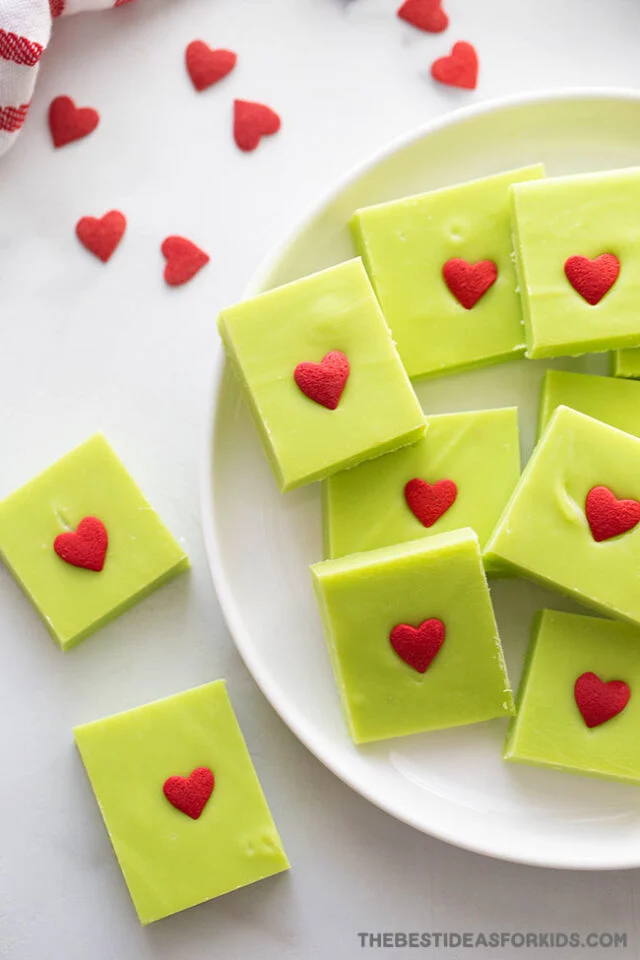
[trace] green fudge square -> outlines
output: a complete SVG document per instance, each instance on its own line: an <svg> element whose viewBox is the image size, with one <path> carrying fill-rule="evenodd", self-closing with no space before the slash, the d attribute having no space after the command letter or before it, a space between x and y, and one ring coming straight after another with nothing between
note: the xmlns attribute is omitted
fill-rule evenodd
<svg viewBox="0 0 640 960"><path fill-rule="evenodd" d="M69 649L161 585L188 567L188 557L161 522L103 436L95 435L0 503L0 554L42 617L61 650ZM103 570L98 571L73 565L58 556L53 546L57 536L77 530L84 518L96 518L105 526L108 542Z"/></svg>
<svg viewBox="0 0 640 960"><path fill-rule="evenodd" d="M640 379L640 349L634 348L628 348L613 352L613 374L615 377L636 379Z"/></svg>
<svg viewBox="0 0 640 960"><path fill-rule="evenodd" d="M492 532L520 475L520 462L517 407L432 416L427 419L427 434L418 443L325 480L323 510L326 558L332 558L424 537L428 533L434 534L466 527L474 528L482 547Z"/></svg>
<svg viewBox="0 0 640 960"><path fill-rule="evenodd" d="M640 343L640 252L637 209L640 204L640 169L562 177L512 186L514 242L527 339L527 357L536 358L576 355L620 347L635 346ZM620 267L617 279L612 275L602 288L595 290L592 303L583 295L593 281L598 265L582 261L582 294L570 281L564 269L570 258L578 257L593 261L603 256L617 258Z"/></svg>
<svg viewBox="0 0 640 960"><path fill-rule="evenodd" d="M285 492L420 439L425 429L421 408L403 368L361 261L355 259L276 289L222 311L219 318L219 329L228 357L241 382L281 491ZM296 379L299 365L320 364L328 355L337 353L347 358L349 369L347 382L334 410L304 393Z"/></svg>
<svg viewBox="0 0 640 960"><path fill-rule="evenodd" d="M465 529L315 564L311 570L335 674L351 736L356 744L482 721L514 713L512 697L478 543L473 530Z"/></svg>
<svg viewBox="0 0 640 960"><path fill-rule="evenodd" d="M75 740L141 924L147 924L282 871L289 866L223 681L216 681L74 729ZM202 797L206 803L197 818L170 803L163 789L168 778L185 777L204 769L212 774L213 790Z"/></svg>
<svg viewBox="0 0 640 960"><path fill-rule="evenodd" d="M610 377L568 372L557 370L548 370L545 375L541 391L538 421L538 436L542 434L557 407L562 404L640 438L640 384Z"/></svg>
<svg viewBox="0 0 640 960"><path fill-rule="evenodd" d="M485 558L490 564L504 565L526 577L538 581L611 616L640 624L640 594L637 589L640 558L640 439L564 406L559 406L533 453L486 549Z"/></svg>
<svg viewBox="0 0 640 960"><path fill-rule="evenodd" d="M351 225L355 245L365 264L410 378L433 376L520 357L525 353L522 310L516 286L509 212L509 187L514 183L544 176L543 165L536 165L424 194L361 209L354 214ZM497 278L472 306L464 306L444 280L443 268L451 259L467 261L466 271L483 269L472 265L489 260L497 269Z"/></svg>
<svg viewBox="0 0 640 960"><path fill-rule="evenodd" d="M593 617L543 610L534 623L532 643L518 697L518 712L510 727L505 752L506 760L621 781L640 782L640 743L637 733L640 728L640 632L632 625ZM595 674L603 684L622 680L631 690L630 700L620 712L596 726L588 727L578 706L575 691L576 681L586 674ZM600 688L596 696L607 695Z"/></svg>

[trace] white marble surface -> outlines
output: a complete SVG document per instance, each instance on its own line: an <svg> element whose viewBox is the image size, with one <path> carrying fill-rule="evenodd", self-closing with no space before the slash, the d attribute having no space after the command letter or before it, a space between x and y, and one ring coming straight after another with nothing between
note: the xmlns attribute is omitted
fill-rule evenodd
<svg viewBox="0 0 640 960"><path fill-rule="evenodd" d="M639 78L640 8L635 0L447 0L452 26L443 36L425 36L394 19L396 0L138 0L129 8L58 22L28 123L16 148L0 164L1 337L0 342L0 497L98 428L103 428L171 529L185 541L194 569L63 658L5 570L0 570L0 817L0 956L16 960L198 960L216 956L231 960L341 960L361 956L358 931L620 930L628 933L628 950L584 950L585 955L640 957L638 872L607 874L560 873L494 862L448 847L397 823L343 786L300 746L265 701L238 658L216 603L200 539L198 474L204 453L210 372L217 345L214 322L218 307L237 298L264 255L312 202L355 162L424 121L464 104L512 92L586 85L637 86ZM225 677L293 865L291 873L146 928L139 927L72 742L71 726L220 676ZM45 121L49 101L62 92L101 110L102 125L90 139L60 151L52 150ZM197 97L181 65L186 42L198 37L239 51L239 67L217 88ZM229 134L234 96L268 102L282 113L283 131L251 155L239 154ZM113 206L126 212L130 224L124 243L107 268L90 258L76 243L72 228L80 215L102 213ZM160 241L173 231L187 235L210 252L213 262L187 287L169 291L161 280ZM480 87L472 94L433 86L428 64L459 38L475 42L481 61ZM417 951L432 957L568 957L577 951L509 949ZM381 949L381 956L405 956L410 950Z"/></svg>

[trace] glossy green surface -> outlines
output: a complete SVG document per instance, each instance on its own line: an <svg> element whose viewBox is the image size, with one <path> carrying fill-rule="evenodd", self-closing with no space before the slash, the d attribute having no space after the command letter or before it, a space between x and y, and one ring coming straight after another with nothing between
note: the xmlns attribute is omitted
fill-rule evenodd
<svg viewBox="0 0 640 960"><path fill-rule="evenodd" d="M640 439L561 405L556 411L536 448L486 549L486 559L491 563L503 564L524 576L544 583L607 614L640 624L640 592L637 587L640 567L640 525L622 535L600 542L594 541L585 514L585 503L588 492L595 486L606 486L620 499L640 499Z"/></svg>
<svg viewBox="0 0 640 960"><path fill-rule="evenodd" d="M538 422L538 433L541 434L558 406L565 405L626 432L640 437L640 384L611 377L598 376L555 370L547 370L542 384Z"/></svg>
<svg viewBox="0 0 640 960"><path fill-rule="evenodd" d="M522 295L527 341L527 357L536 358L575 355L640 344L640 251L637 210L640 203L640 169L626 170L566 177L515 185L512 189L513 228L520 290ZM592 259L608 252L618 257L621 267L617 281L598 304L592 306L572 287L565 275L564 264L569 257L577 255Z"/></svg>
<svg viewBox="0 0 640 960"><path fill-rule="evenodd" d="M162 523L103 436L95 435L0 503L0 554L45 621L50 631L62 649L70 648L159 586L189 567L187 556ZM58 534L75 529L85 516L95 516L105 524L109 540L104 569L97 572L73 566L60 559L52 546Z"/></svg>
<svg viewBox="0 0 640 960"><path fill-rule="evenodd" d="M514 707L477 539L472 530L465 529L319 563L311 568L332 662L350 732L356 744L511 715ZM392 629L399 624L419 625L432 617L445 623L446 639L427 671L422 675L399 658L388 640Z"/></svg>
<svg viewBox="0 0 640 960"><path fill-rule="evenodd" d="M622 378L627 378L640 379L640 349L636 348L621 349L613 353L613 375Z"/></svg>
<svg viewBox="0 0 640 960"><path fill-rule="evenodd" d="M140 921L146 924L289 868L288 863L223 682L216 681L117 715L74 728L74 736ZM169 776L188 776L196 767L209 767L215 778L214 791L197 821L174 808L163 795L163 784Z"/></svg>
<svg viewBox="0 0 640 960"><path fill-rule="evenodd" d="M640 630L627 624L544 609L536 618L528 660L518 696L518 713L511 726L505 748L505 759L513 761L617 780L640 782ZM573 686L580 675L592 671L605 683L614 680L623 680L631 687L631 699L621 713L597 727L588 728L576 706Z"/></svg>
<svg viewBox="0 0 640 960"><path fill-rule="evenodd" d="M334 476L325 481L323 512L326 557L336 557L415 539L463 527L473 527L483 547L517 482L520 472L517 407L427 417L427 432L424 438L414 445ZM425 528L408 507L404 493L405 484L416 477L433 484L445 478L457 485L457 497L452 506L429 528Z"/></svg>
<svg viewBox="0 0 640 960"><path fill-rule="evenodd" d="M413 378L431 376L515 358L524 355L524 333L520 300L516 287L509 210L509 186L516 182L544 176L541 164L432 192L358 210L350 222L355 244L364 261L408 373ZM471 263L491 259L498 267L498 279L472 309L465 309L452 294L443 280L442 268L450 258L462 258Z"/></svg>
<svg viewBox="0 0 640 960"><path fill-rule="evenodd" d="M229 358L241 382L279 486L284 492L420 439L425 430L423 414L403 367L361 262L355 259L276 289L222 311L218 326ZM330 410L304 396L294 381L294 370L300 362L320 362L328 352L338 350L348 356L351 372L337 409Z"/></svg>

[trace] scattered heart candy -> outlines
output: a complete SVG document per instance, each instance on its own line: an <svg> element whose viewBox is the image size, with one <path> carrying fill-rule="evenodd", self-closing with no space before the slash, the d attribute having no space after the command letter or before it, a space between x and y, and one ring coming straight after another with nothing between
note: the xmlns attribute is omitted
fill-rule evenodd
<svg viewBox="0 0 640 960"><path fill-rule="evenodd" d="M254 102L239 100L234 100L234 115L233 130L235 142L240 149L246 152L255 150L263 135L272 135L279 131L281 124L281 120L278 114L268 106Z"/></svg>
<svg viewBox="0 0 640 960"><path fill-rule="evenodd" d="M97 517L87 516L81 520L75 532L71 531L62 533L55 538L53 546L56 553L62 560L71 565L97 572L103 571L108 545L108 535L105 526Z"/></svg>
<svg viewBox="0 0 640 960"><path fill-rule="evenodd" d="M320 363L304 362L297 365L294 372L294 378L297 385L303 394L315 402L331 410L335 410L339 403L350 373L350 367L348 359L345 354L340 351L331 351L325 355Z"/></svg>
<svg viewBox="0 0 640 960"><path fill-rule="evenodd" d="M211 49L204 41L196 40L188 44L185 55L186 67L191 80L196 90L203 91L227 76L235 67L237 60L237 53L226 49Z"/></svg>
<svg viewBox="0 0 640 960"><path fill-rule="evenodd" d="M479 66L477 54L473 45L467 42L462 41L454 44L450 55L435 60L431 67L432 78L443 84L466 89L476 89Z"/></svg>
<svg viewBox="0 0 640 960"><path fill-rule="evenodd" d="M178 776L171 776L164 782L163 791L166 798L176 809L195 820L199 819L214 789L215 779L211 770L206 767L197 767L188 777Z"/></svg>
<svg viewBox="0 0 640 960"><path fill-rule="evenodd" d="M612 491L606 486L595 486L589 492L586 498L585 513L593 538L597 542L601 542L628 532L634 528L640 521L640 502L633 499L618 499Z"/></svg>
<svg viewBox="0 0 640 960"><path fill-rule="evenodd" d="M565 274L574 289L591 305L598 304L615 283L620 273L620 262L616 256L608 252L593 259L578 255L569 257L565 263Z"/></svg>
<svg viewBox="0 0 640 960"><path fill-rule="evenodd" d="M95 130L99 122L99 114L95 109L88 107L78 108L69 96L59 96L54 99L50 105L49 112L49 126L55 148L59 148L78 139L84 138Z"/></svg>
<svg viewBox="0 0 640 960"><path fill-rule="evenodd" d="M414 478L407 483L404 489L405 497L408 507L424 527L428 528L434 525L438 519L448 511L457 498L457 485L447 478L431 484L420 478Z"/></svg>
<svg viewBox="0 0 640 960"><path fill-rule="evenodd" d="M432 33L438 33L444 31L450 22L448 16L442 8L442 0L406 0L397 11L397 16L421 30Z"/></svg>
<svg viewBox="0 0 640 960"><path fill-rule="evenodd" d="M186 238L179 236L169 236L162 242L161 251L167 262L164 271L164 279L169 286L178 286L187 282L195 276L199 270L209 262L210 258L206 253Z"/></svg>
<svg viewBox="0 0 640 960"><path fill-rule="evenodd" d="M575 701L587 727L592 728L599 726L621 713L625 708L630 700L631 692L630 687L623 681L616 680L605 683L594 673L586 672L577 678L574 689Z"/></svg>
<svg viewBox="0 0 640 960"><path fill-rule="evenodd" d="M496 281L498 274L497 266L493 261L487 260L479 261L473 264L461 258L452 258L443 265L443 276L449 290L464 308L470 310L484 295Z"/></svg>
<svg viewBox="0 0 640 960"><path fill-rule="evenodd" d="M422 622L417 628L407 624L400 624L394 627L390 635L390 641L394 650L403 661L420 673L425 673L438 653L444 642L446 632L445 625L439 618L432 618Z"/></svg>
<svg viewBox="0 0 640 960"><path fill-rule="evenodd" d="M126 218L122 213L116 210L111 210L101 218L87 216L80 219L76 225L76 235L84 247L106 264L118 246L124 234L126 227Z"/></svg>

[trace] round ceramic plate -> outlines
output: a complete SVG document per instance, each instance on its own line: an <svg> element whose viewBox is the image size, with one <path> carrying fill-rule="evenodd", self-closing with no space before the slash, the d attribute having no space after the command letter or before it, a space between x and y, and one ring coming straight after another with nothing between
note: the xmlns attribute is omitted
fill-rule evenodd
<svg viewBox="0 0 640 960"><path fill-rule="evenodd" d="M392 740L358 748L349 740L310 583L309 564L322 558L320 489L318 484L280 496L239 389L220 351L216 376L212 437L204 478L204 531L214 580L225 616L240 652L260 687L290 728L313 753L350 786L395 817L448 842L495 857L555 867L604 869L640 866L640 791L630 786L504 763L501 757L507 722L500 720L463 728ZM387 150L346 178L276 253L250 287L253 294L354 256L346 224L355 208L543 161L550 176L640 164L640 95L596 91L539 96L473 107L435 122ZM529 455L533 441L540 380L548 363L521 361L419 384L417 390L426 412L437 413L511 405L519 406L523 459ZM512 682L517 684L533 613L544 606L571 610L568 600L516 579L493 582L492 593ZM606 357L592 357L555 362L560 368L607 373Z"/></svg>

